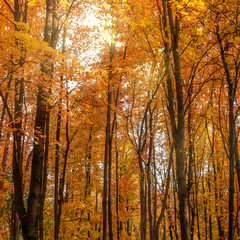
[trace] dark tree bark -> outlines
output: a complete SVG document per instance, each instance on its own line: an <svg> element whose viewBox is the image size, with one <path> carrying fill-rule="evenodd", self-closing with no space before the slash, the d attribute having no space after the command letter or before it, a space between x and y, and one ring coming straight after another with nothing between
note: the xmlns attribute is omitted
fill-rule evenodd
<svg viewBox="0 0 240 240"><path fill-rule="evenodd" d="M119 187L119 154L117 142L117 121L116 119L115 136L115 152L116 156L115 154L116 164L116 207L117 223L117 239L120 240L120 229L119 212L119 194L120 196Z"/></svg>
<svg viewBox="0 0 240 240"><path fill-rule="evenodd" d="M66 138L66 148L64 154L63 168L62 171L59 183L59 190L58 215L58 221L57 219L58 225L58 231L60 228L61 219L62 211L62 206L64 202L64 192L66 177L67 165L67 161L69 157L70 146L72 141L76 135L78 131L78 127L75 131L70 138L69 133L69 118L67 114L67 116L65 128L66 134L65 132ZM67 101L66 107L67 109L67 113L69 113L69 100L68 100ZM68 99L68 90L67 90L66 94L67 98ZM68 89L68 85L67 88Z"/></svg>
<svg viewBox="0 0 240 240"><path fill-rule="evenodd" d="M44 204L46 195L47 185L47 175L48 159L49 145L49 141L50 117L50 111L47 112L46 123L46 132L45 149L45 153L43 171L42 190L41 198L40 202L39 219L39 236L40 240L43 240L44 238L43 219L44 221Z"/></svg>
<svg viewBox="0 0 240 240"><path fill-rule="evenodd" d="M64 200L63 194L64 180L63 182L63 187L62 185L62 178L59 184L59 172L60 150L60 141L61 133L62 111L62 103L63 81L63 75L61 75L60 80L61 78L60 95L58 105L57 119L56 138L55 164L54 192L54 239L57 240L59 239L60 217L61 219L61 206ZM65 171L66 167L66 161L67 157L66 154L68 154L69 147L70 141L69 143L68 130L68 118L67 116L66 129L67 149L65 153L64 170L62 171ZM66 30L64 26L62 52L63 56L65 53L66 31ZM56 21L52 23L55 27L53 29L53 36L57 36L58 32L58 22ZM56 44L56 40L51 40L51 44L55 46ZM67 103L67 112L69 111L68 106L68 100ZM65 94L68 95L68 92ZM64 175L65 177L65 173L63 173Z"/></svg>
<svg viewBox="0 0 240 240"><path fill-rule="evenodd" d="M4 189L4 181L6 169L6 166L8 158L9 148L10 132L8 132L5 140L6 141L4 147L2 159L1 165L0 167L1 171L0 176L1 174L0 185L0 191L1 193ZM3 203L4 199L1 197L0 198L0 209L3 205Z"/></svg>
<svg viewBox="0 0 240 240"><path fill-rule="evenodd" d="M154 138L153 133L153 116L154 108L153 110L149 109L149 125L150 137L148 157L147 168L147 188L148 212L148 216L150 232L150 240L154 240L154 228L155 226L153 224L152 205L152 190L151 171L152 156L153 148L153 142Z"/></svg>
<svg viewBox="0 0 240 240"><path fill-rule="evenodd" d="M219 32L219 26L217 23L216 28L216 34L220 50L220 54L228 86L228 103L229 111L228 115L229 121L229 136L228 147L229 169L229 221L228 240L234 240L234 195L235 191L234 184L234 165L236 160L236 165L239 168L239 163L238 158L236 159L236 150L237 142L235 116L234 110L234 106L238 81L238 76L234 79L232 78L226 56L229 46L227 39L224 46L222 37ZM236 77L239 69L239 64L236 64ZM239 169L237 169L237 173L240 174ZM240 179L240 175L238 175L238 179ZM218 18L218 13L217 14L217 20Z"/></svg>
<svg viewBox="0 0 240 240"><path fill-rule="evenodd" d="M220 199L224 196L222 196L222 192L221 185L219 188L218 184L217 173L221 171L220 170L218 164L219 164L218 162L216 167L215 159L213 159L213 163L214 179L214 186L215 204L215 208L217 221L218 229L219 239L225 239L225 234L222 224L223 226L222 221L223 216L222 213L222 209L221 205L219 208L218 204L219 200Z"/></svg>
<svg viewBox="0 0 240 240"><path fill-rule="evenodd" d="M10 130L8 133L7 131L6 138L3 140L5 141L3 153L1 165L1 170L0 177L1 175L0 182L0 192L2 192L4 188L4 181L6 169L7 160L8 156L9 148L9 142L11 134ZM1 115L0 126L0 143L3 139L2 128L4 120L6 116L6 107L4 103ZM10 76L7 86L9 90L11 85L13 75L11 73ZM4 206L3 205L3 199L4 198L0 197L0 207ZM5 95L5 100L7 104L9 92L8 94L8 91ZM10 127L12 125L8 123L7 123Z"/></svg>
<svg viewBox="0 0 240 240"><path fill-rule="evenodd" d="M158 240L159 238L160 225L164 216L165 211L167 207L168 192L169 190L171 177L170 179L170 173L173 162L173 146L170 147L169 157L169 161L167 171L167 180L164 194L164 198L162 202L162 207L161 212L158 218L155 226L154 227L154 240Z"/></svg>
<svg viewBox="0 0 240 240"><path fill-rule="evenodd" d="M107 116L106 130L105 143L105 148L104 167L104 174L103 193L103 199L102 203L103 215L103 240L106 240L107 238L107 206L108 199L107 194L108 196L107 187L108 172L109 150L110 132L110 123L111 105L110 107L111 99L111 93L110 86L108 83L108 97Z"/></svg>
<svg viewBox="0 0 240 240"><path fill-rule="evenodd" d="M38 231L39 213L42 191L42 182L43 166L45 155L45 146L44 141L46 118L47 114L48 82L45 78L50 76L53 68L52 64L47 60L42 64L41 68L43 75L43 79L42 83L38 85L36 111L34 137L33 156L31 170L31 175L29 195L26 212L23 202L22 175L21 174L21 158L13 156L13 172L15 195L15 203L17 212L22 225L22 231L24 240L38 240ZM44 32L44 41L48 43L51 48L56 48L57 35L52 35L53 31L56 27L56 1L52 0L46 0L46 20ZM14 140L14 148L17 154L20 155L20 146L18 142L21 135L19 133ZM20 106L19 100L20 102L21 90L18 97L15 101ZM19 2L15 3L15 7L19 9ZM17 14L16 18L20 18ZM49 58L52 56L46 56Z"/></svg>
<svg viewBox="0 0 240 240"><path fill-rule="evenodd" d="M60 141L60 134L61 128L60 130L61 124L61 114L62 104L60 99L58 110L57 119L56 139L56 143L55 162L55 179L54 198L54 239L57 240L58 240L59 228L59 221L58 223L59 215L58 217L59 211L59 171L59 167L60 149L60 145L59 147Z"/></svg>
<svg viewBox="0 0 240 240"><path fill-rule="evenodd" d="M164 37L169 40L167 41L164 40L165 54L165 67L167 78L167 87L168 109L171 121L172 131L172 135L174 143L175 152L176 158L176 174L178 186L178 193L179 207L180 217L181 235L182 239L186 240L190 240L189 210L189 206L188 193L186 184L185 167L184 160L185 162L185 151L184 147L185 143L185 120L183 96L182 83L181 69L180 52L180 20L178 15L176 14L174 19L170 2L163 0L163 21ZM175 115L175 106L174 101L175 101L172 83L173 79L171 72L171 70L170 39L173 54L174 74L174 80L176 88L176 106L177 118ZM170 28L170 32L166 29Z"/></svg>
<svg viewBox="0 0 240 240"><path fill-rule="evenodd" d="M22 171L23 155L23 143L22 145L23 138L22 129L23 109L24 87L24 77L17 78L19 77L14 77L15 83L15 99L14 118L14 122L13 124L15 131L13 131L13 155L12 166L13 170L14 190L14 194L13 225L13 239L19 239L19 219L18 215L20 216L18 211L19 207L24 213L24 207L22 197L23 199L23 186L22 179L23 175ZM20 1L16 0L14 2L14 19L17 23L22 22L26 24L27 22L27 2L25 2L25 6L24 11L21 10ZM24 53L25 49L19 45L18 39L16 39L16 44L20 49L22 54L19 60L19 66L23 66L25 60ZM21 31L16 24L15 31ZM24 70L19 70L23 73ZM18 197L20 197L19 202Z"/></svg>
<svg viewBox="0 0 240 240"><path fill-rule="evenodd" d="M113 34L112 36L110 48L109 71L108 79L107 94L107 115L105 133L105 146L104 167L104 171L103 194L103 199L102 203L103 215L103 240L107 240L107 224L108 222L109 238L111 240L113 240L112 219L112 188L111 177L112 171L111 167L112 163L112 145L114 125L113 121L111 121L111 116L112 112L111 108L113 91L112 74L112 63L114 55L115 45L113 38ZM112 130L111 132L111 128L112 126Z"/></svg>
<svg viewBox="0 0 240 240"><path fill-rule="evenodd" d="M191 240L193 240L194 234L195 213L194 200L194 189L192 188L193 184L193 174L194 154L194 142L193 138L192 119L192 109L191 105L192 99L192 92L193 88L191 84L189 91L189 101L188 99L189 104L187 121L187 125L188 145L188 184L187 189L188 187L189 203L189 216L191 221L190 224L190 230Z"/></svg>
<svg viewBox="0 0 240 240"><path fill-rule="evenodd" d="M108 115L109 119L106 120L109 121L109 134L108 151L108 219L109 235L109 239L112 240L113 240L112 218L112 142L113 130L112 132L111 129L111 112L112 94L112 84L111 81L109 86L108 101L108 106L109 104L110 108L108 108L109 113ZM112 74L111 70L111 66L110 68L110 78ZM114 129L114 123L112 123L112 130Z"/></svg>
<svg viewBox="0 0 240 240"><path fill-rule="evenodd" d="M140 224L141 236L141 240L146 240L146 235L147 217L147 208L146 203L145 186L145 178L143 168L142 169L140 173L140 209L141 217ZM139 158L139 162L142 162L142 159L140 155Z"/></svg>
<svg viewBox="0 0 240 240"><path fill-rule="evenodd" d="M18 240L19 238L19 220L16 209L14 205L14 201L12 201L12 212L11 227L10 240Z"/></svg>

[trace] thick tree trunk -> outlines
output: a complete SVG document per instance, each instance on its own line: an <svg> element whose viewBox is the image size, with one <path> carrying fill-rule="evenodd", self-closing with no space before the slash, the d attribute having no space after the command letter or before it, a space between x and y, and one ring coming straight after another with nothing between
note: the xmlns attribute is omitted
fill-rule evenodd
<svg viewBox="0 0 240 240"><path fill-rule="evenodd" d="M38 239L38 222L40 202L41 196L42 174L44 155L44 135L45 123L47 100L47 93L42 85L38 87L37 105L35 123L35 138L33 152L33 157L31 171L31 179L29 196L28 203L28 211L26 215L22 217L22 222L23 234L24 240L33 240Z"/></svg>
<svg viewBox="0 0 240 240"><path fill-rule="evenodd" d="M15 186L14 187L15 191L16 207L20 220L22 224L22 231L24 240L38 240L38 230L39 214L40 204L42 192L42 175L43 165L45 154L45 146L44 141L45 127L47 111L47 103L48 93L47 80L43 79L42 83L38 85L36 111L34 137L33 156L31 170L31 175L29 195L27 206L27 213L23 204L23 196L22 185L21 170L18 164L14 164L13 168L14 182ZM46 0L46 20L44 32L44 39L50 46L54 48L56 47L57 35L53 36L53 30L55 26L54 22L56 22L56 0ZM41 69L45 76L51 76L52 68L52 64L47 61L42 64ZM15 148L18 146L17 141L14 140ZM13 163L17 161L14 159Z"/></svg>
<svg viewBox="0 0 240 240"><path fill-rule="evenodd" d="M14 205L14 201L12 201L12 218L11 227L10 240L18 240L19 238L19 219L17 214L16 209Z"/></svg>

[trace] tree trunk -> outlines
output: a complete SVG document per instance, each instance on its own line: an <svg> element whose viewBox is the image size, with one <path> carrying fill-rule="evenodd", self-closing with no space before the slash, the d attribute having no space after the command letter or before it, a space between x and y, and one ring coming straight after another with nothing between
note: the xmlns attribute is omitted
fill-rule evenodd
<svg viewBox="0 0 240 240"><path fill-rule="evenodd" d="M103 193L103 199L102 203L103 215L103 240L107 240L107 206L108 198L107 194L108 194L107 188L108 172L109 150L110 132L110 123L111 105L110 107L111 99L111 93L110 86L108 83L108 97L107 116L106 130L105 143L105 148L104 167L104 174Z"/></svg>
<svg viewBox="0 0 240 240"><path fill-rule="evenodd" d="M110 132L109 141L108 146L109 144L108 151L109 156L108 159L108 217L109 235L109 240L113 240L113 236L112 221L112 140L113 132L114 131ZM108 95L108 104L111 105L112 97L111 86ZM112 129L114 129L114 123L112 123ZM111 116L111 106L109 115ZM109 127L110 125L111 127L111 119L109 119L110 123ZM111 72L110 73L111 75Z"/></svg>
<svg viewBox="0 0 240 240"><path fill-rule="evenodd" d="M18 238L19 230L19 219L18 214L24 214L25 212L23 201L23 197L22 168L23 157L22 140L22 127L23 109L24 87L24 77L18 78L17 76L15 79L15 100L14 117L14 121L13 125L15 129L13 132L13 155L12 166L13 170L14 190L14 198L13 225L14 239ZM27 3L25 4L24 14L22 11L20 8L20 4L18 0L14 0L14 20L17 22L21 22L27 23ZM20 45L19 47L18 39L16 39L16 44L21 50L22 55L20 56L19 63L20 67L24 63L25 59L24 58L24 50ZM17 25L14 31L20 31ZM23 14L26 16L21 19ZM23 69L22 72L23 75Z"/></svg>
<svg viewBox="0 0 240 240"><path fill-rule="evenodd" d="M60 136L61 118L61 108L62 108L61 104L62 104L60 99L58 110L57 119L56 139L56 143L55 162L55 177L54 196L54 239L57 240L58 240L59 228L59 221L58 223L59 215L58 217L59 211L59 167L60 149L60 145L59 147L60 141Z"/></svg>
<svg viewBox="0 0 240 240"><path fill-rule="evenodd" d="M146 240L146 224L147 218L146 214L147 212L146 205L145 188L145 181L144 172L143 169L140 173L140 211L141 217L140 224L141 240ZM141 157L139 155L139 161L142 161Z"/></svg>
<svg viewBox="0 0 240 240"><path fill-rule="evenodd" d="M31 170L31 175L29 195L27 206L27 213L23 204L23 198L22 185L21 172L18 166L14 165L14 188L16 192L16 206L19 217L22 224L22 228L23 236L24 240L38 240L38 228L39 214L40 204L42 192L42 175L43 165L45 154L45 145L44 143L45 127L47 111L47 107L48 89L47 84L49 84L45 78L42 83L38 85L36 112L34 134L33 156ZM53 0L46 0L46 20L44 32L44 41L48 43L52 48L56 48L57 35L53 34L56 29L56 2ZM46 76L50 77L53 69L52 65L47 59L46 62L41 65L41 70ZM49 58L52 56L46 56Z"/></svg>
<svg viewBox="0 0 240 240"><path fill-rule="evenodd" d="M118 125L117 120L116 118L115 127L115 149L116 169L116 207L117 223L117 240L120 240L120 229L119 212L119 194L120 196L119 189L119 171L118 173L119 167L119 154L117 142L117 137Z"/></svg>
<svg viewBox="0 0 240 240"><path fill-rule="evenodd" d="M182 82L181 70L180 53L180 20L178 15L175 16L175 21L173 18L172 11L169 1L163 0L163 5L164 31L165 37L168 41L164 40L165 52L165 66L167 78L168 97L168 109L171 121L172 130L172 134L174 143L176 159L176 174L178 185L178 191L179 207L180 217L181 235L182 239L186 240L190 240L189 212L188 192L187 190L185 172L185 151L184 147L185 143L185 122L183 97ZM177 118L175 117L174 102L174 96L173 92L171 71L170 44L169 43L171 38L172 43L173 55L174 67L175 73L174 71L176 90ZM171 29L169 34L168 27Z"/></svg>
<svg viewBox="0 0 240 240"><path fill-rule="evenodd" d="M39 236L40 240L43 240L44 238L44 230L43 228L44 226L43 222L44 218L44 204L46 195L47 183L47 175L48 159L49 143L49 139L50 117L50 113L48 110L47 114L46 123L46 133L45 150L44 165L43 169L43 173L42 190L41 199L40 203L39 220Z"/></svg>
<svg viewBox="0 0 240 240"><path fill-rule="evenodd" d="M150 136L149 151L148 155L147 172L147 190L148 198L147 196L148 202L148 211L150 234L150 240L154 240L154 228L153 224L152 207L152 191L151 172L151 164L152 160L153 144L153 112L154 110L149 109L149 124Z"/></svg>
<svg viewBox="0 0 240 240"><path fill-rule="evenodd" d="M236 133L234 107L235 95L237 84L237 79L234 85L225 55L225 50L228 46L226 44L226 48L223 45L223 41L220 35L219 31L219 27L220 26L216 25L216 33L220 49L220 52L223 65L225 72L228 85L228 90L229 112L229 144L228 148L229 152L228 154L229 162L229 225L228 238L229 240L233 240L234 238L234 194L235 190L234 185L234 167L235 157L236 137Z"/></svg>
<svg viewBox="0 0 240 240"><path fill-rule="evenodd" d="M221 186L220 184L219 194L218 195L218 190L217 185L218 187L217 175L216 177L217 172L220 172L219 167L215 165L215 159L213 159L213 165L214 177L214 181L215 203L215 209L217 221L219 237L219 239L225 239L225 234L222 225L222 217L223 219L221 208L222 208L221 205L219 210L218 203L219 199L223 198L222 197L222 193Z"/></svg>
<svg viewBox="0 0 240 240"><path fill-rule="evenodd" d="M19 238L19 219L17 214L16 209L14 205L14 201L12 201L12 218L11 227L10 240L18 240Z"/></svg>
<svg viewBox="0 0 240 240"><path fill-rule="evenodd" d="M112 190L111 175L112 171L111 167L112 163L112 140L114 127L114 123L112 123L112 133L111 130L111 113L112 95L113 91L112 78L112 64L114 53L115 45L113 37L113 33L112 32L110 49L109 70L108 80L107 93L107 114L105 134L106 134L105 139L105 145L104 168L104 172L103 195L103 200L102 204L103 212L103 240L107 240L107 223L108 221L109 235L109 240L113 240L112 219Z"/></svg>

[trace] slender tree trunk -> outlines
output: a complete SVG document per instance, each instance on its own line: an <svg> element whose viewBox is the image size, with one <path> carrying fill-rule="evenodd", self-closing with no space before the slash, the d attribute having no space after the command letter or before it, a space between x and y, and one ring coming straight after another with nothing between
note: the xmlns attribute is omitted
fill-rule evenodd
<svg viewBox="0 0 240 240"><path fill-rule="evenodd" d="M44 228L43 230L44 224L43 225L44 215L44 204L46 195L47 185L47 174L48 160L49 142L49 137L50 119L50 111L47 112L46 123L46 134L45 149L45 153L43 170L43 174L42 189L41 199L40 204L39 223L39 236L40 240L43 240L44 238Z"/></svg>
<svg viewBox="0 0 240 240"><path fill-rule="evenodd" d="M177 214L178 216L177 202L176 197L177 187L175 174L174 167L173 169L173 188L174 204L174 227L176 240L180 239L179 238L178 234L177 221Z"/></svg>
<svg viewBox="0 0 240 240"><path fill-rule="evenodd" d="M140 222L140 226L141 240L146 240L146 230L147 218L146 214L147 212L146 205L145 188L145 179L144 172L142 164L142 159L140 154L138 157L139 158L139 162L141 162L140 175L140 183L139 181L140 187L140 213L141 217Z"/></svg>
<svg viewBox="0 0 240 240"><path fill-rule="evenodd" d="M176 13L175 19L173 18L172 11L169 1L163 0L163 5L164 31L165 37L168 41L164 40L165 52L165 66L167 78L168 98L168 109L171 121L172 130L172 134L174 143L176 159L176 174L178 185L178 189L179 209L180 217L181 235L182 239L186 240L190 240L189 210L189 206L188 193L186 184L185 167L185 151L184 147L185 143L185 119L183 98L182 81L181 71L180 50L180 20L178 15ZM173 52L174 72L175 81L176 89L177 117L175 117L174 102L174 97L172 84L171 67L170 60L171 62L170 53L170 40L171 38ZM171 28L169 33L168 28Z"/></svg>
<svg viewBox="0 0 240 240"><path fill-rule="evenodd" d="M65 128L66 134L65 132L66 138L66 147L64 155L63 169L61 175L59 183L59 190L58 215L58 231L60 228L61 219L62 211L62 206L64 202L64 191L66 174L67 166L67 162L69 155L71 141L72 141L77 132L77 130L76 130L70 140L69 131L69 118L67 114L66 125L65 123ZM69 113L69 100L68 100L67 101L66 107L67 109L67 113ZM68 89L67 91L66 94L67 100L68 98ZM68 86L67 85L67 90L68 88Z"/></svg>
<svg viewBox="0 0 240 240"><path fill-rule="evenodd" d="M109 239L112 240L113 240L113 236L112 221L112 135L110 131L109 141L108 146L109 144L108 151L109 156L108 159L108 217L109 235ZM112 97L112 90L109 91L108 100L108 104L111 105ZM111 107L110 109L110 117L111 115ZM111 121L109 118L110 124L111 127ZM112 128L114 128L114 125L112 125Z"/></svg>
<svg viewBox="0 0 240 240"><path fill-rule="evenodd" d="M0 179L1 177L0 182L0 193L3 192L4 188L4 181L6 169L7 162L8 158L9 148L10 132L8 132L6 137L4 147L1 166L0 168L1 170L0 176L1 174ZM0 208L3 207L4 203L4 200L1 196L0 198Z"/></svg>
<svg viewBox="0 0 240 240"><path fill-rule="evenodd" d="M117 239L120 240L120 229L119 212L119 179L118 175L119 177L119 171L118 173L119 167L119 154L117 142L117 135L118 127L117 120L116 118L115 129L115 151L116 157L115 155L116 161L116 207L117 223Z"/></svg>
<svg viewBox="0 0 240 240"><path fill-rule="evenodd" d="M213 159L213 163L214 179L214 185L215 205L215 209L217 221L219 237L219 239L225 239L225 235L224 231L222 227L222 217L223 217L221 213L221 207L220 205L220 210L218 206L219 198L223 197L222 196L221 191L222 193L221 187L220 185L219 194L218 193L218 188L217 186L219 185L217 179L216 173L219 172L218 166L217 168L215 164L215 159Z"/></svg>
<svg viewBox="0 0 240 240"><path fill-rule="evenodd" d="M62 102L63 82L63 75L61 75L60 80L61 78L60 95L58 106L57 121L56 137L56 141L55 162L55 177L54 182L55 186L54 191L54 239L57 240L59 239L60 218L60 214L61 209L60 205L62 204L61 201L63 202L63 197L60 192L61 191L61 187L59 183L59 171L60 151L60 142L61 132L62 112ZM66 31L65 27L64 26L63 40L62 49L62 54L65 54ZM57 35L57 29L58 23L56 22L52 24L56 27L53 28L53 35ZM52 40L52 44L55 46L56 45L55 40ZM67 112L68 110L68 102L67 104ZM67 120L67 125L68 123L68 118ZM68 147L68 143L67 141L67 145ZM66 133L68 132L67 130ZM59 198L60 195L60 200Z"/></svg>
<svg viewBox="0 0 240 240"><path fill-rule="evenodd" d="M148 214L149 220L150 236L150 240L154 240L154 228L153 224L152 207L152 195L151 190L152 192L151 174L151 164L152 160L153 144L153 110L152 112L150 108L149 111L149 116L150 114L149 121L150 138L149 149L148 157L147 170L147 183L148 189L147 187L148 193L148 198L147 196L148 202Z"/></svg>
<svg viewBox="0 0 240 240"><path fill-rule="evenodd" d="M209 215L208 219L209 223L209 239L212 240L213 240L213 236L212 221L212 217L211 204L211 200L208 200L208 205L209 203L208 209ZM211 192L211 188L212 190L211 185L210 179L209 177L207 181L208 185L208 191L210 197ZM210 165L208 165L208 171L210 177Z"/></svg>
<svg viewBox="0 0 240 240"><path fill-rule="evenodd" d="M129 237L131 237L132 230L132 226L131 221L128 217L126 230ZM126 211L129 212L129 202L128 197L126 201L127 203ZM123 228L122 224L124 223L120 222L120 230L124 229Z"/></svg>
<svg viewBox="0 0 240 240"><path fill-rule="evenodd" d="M23 158L22 131L23 105L24 91L24 77L18 78L17 76L15 79L15 102L14 117L14 121L13 126L14 124L15 131L13 131L13 156L12 165L13 169L14 191L14 209L13 213L14 225L13 224L14 239L17 239L19 234L19 222L18 211L19 207L23 209L24 208L22 198L18 202L18 197L23 198L22 167ZM23 13L18 0L14 0L14 19L17 23L22 22L27 23L27 2ZM22 66L25 60L24 54L24 50L20 45L19 47L18 39L16 39L16 44L21 50L21 55L19 61L19 65ZM14 31L20 31L17 25ZM24 13L26 17L21 18ZM23 75L25 73L21 70Z"/></svg>
<svg viewBox="0 0 240 240"><path fill-rule="evenodd" d="M22 169L23 156L22 153L23 153L22 148L22 128L23 108L24 87L24 80L22 77L21 79L15 78L15 100L14 125L15 129L16 129L13 134L13 160L12 164L14 169L18 172L20 179L22 180L18 183L22 185L20 190L23 195L23 191L22 176L23 178ZM13 214L14 224L14 228L18 228L13 230L15 235L14 238L17 239L19 234L19 219L17 213L16 203L17 199L15 194L15 201L14 205L15 205Z"/></svg>
<svg viewBox="0 0 240 240"><path fill-rule="evenodd" d="M95 194L95 212L97 216L98 206L98 190L96 187ZM98 226L96 222L95 226L95 230L97 233L98 229Z"/></svg>
<svg viewBox="0 0 240 240"><path fill-rule="evenodd" d="M184 150L185 134L184 106L183 102L182 81L181 75L180 54L180 45L179 47L180 39L180 20L176 16L175 25L175 35L173 35L174 39L173 50L174 63L175 69L175 80L177 92L178 118L178 123L177 136L175 139L176 164L177 170L178 190L178 194L180 209L180 219L181 233L182 239L190 240L189 212L189 203L187 187L186 185L185 168L184 162L185 158Z"/></svg>
<svg viewBox="0 0 240 240"><path fill-rule="evenodd" d="M112 79L112 64L114 53L115 45L113 37L113 32L111 38L110 52L109 67L109 71L107 91L107 113L106 126L105 147L104 168L104 172L103 195L103 200L102 204L103 214L103 240L107 240L107 224L108 222L109 238L111 240L113 240L112 219L112 188L111 177L112 171L111 167L112 163L112 142L113 130L111 135L111 115L112 94L113 90ZM114 129L114 125L113 123L112 128L113 129Z"/></svg>
<svg viewBox="0 0 240 240"><path fill-rule="evenodd" d="M207 206L207 202L206 197L203 201L204 212L204 216L205 230L205 239L207 240L208 238L208 219ZM206 193L205 189L205 186L204 181L205 183L204 179L204 175L203 173L202 180L202 189L204 197Z"/></svg>
<svg viewBox="0 0 240 240"><path fill-rule="evenodd" d="M228 155L229 159L229 221L228 240L233 240L234 238L234 195L235 191L234 184L234 166L235 158L236 136L236 130L235 123L234 108L235 94L237 86L237 79L235 83L234 83L231 76L226 57L225 56L225 51L226 51L223 45L223 41L221 37L219 31L219 27L217 23L216 28L216 33L220 49L220 52L223 65L225 72L228 85L228 90L229 112L229 145L228 149L229 151ZM228 48L227 44L225 48Z"/></svg>
<svg viewBox="0 0 240 240"><path fill-rule="evenodd" d="M238 181L238 185L240 191L240 163L239 159L238 146L238 137L236 137L235 140L235 156L236 166ZM236 136L236 132L235 130L235 134Z"/></svg>
<svg viewBox="0 0 240 240"><path fill-rule="evenodd" d="M154 217L153 221L154 229L154 235L156 236L157 219L157 185L158 183L157 178L156 161L155 148L153 145L153 163L154 171L153 169L154 179L154 198L153 202L154 201L153 205ZM159 236L155 237L156 238Z"/></svg>
<svg viewBox="0 0 240 240"><path fill-rule="evenodd" d="M1 171L0 176L1 174L0 181L0 192L2 192L4 188L4 181L6 169L8 153L9 151L9 142L11 134L10 132L11 131L7 132L6 138L4 140L5 142L3 152L1 167L0 166ZM2 131L3 122L5 117L6 111L6 107L4 103L1 115L0 130L0 142L3 140ZM13 75L11 74L10 73L10 78L7 86L8 88L9 90L11 85ZM3 207L3 202L4 200L1 196L0 198L0 207ZM7 92L5 96L5 100L6 102L8 101L8 97L9 93ZM8 124L10 125L9 122Z"/></svg>
<svg viewBox="0 0 240 240"><path fill-rule="evenodd" d="M59 228L59 205L59 164L60 152L60 148L59 143L60 145L60 140L61 116L61 110L62 106L61 99L60 100L58 109L57 120L56 139L56 143L55 162L55 179L54 198L54 239L57 240L58 240Z"/></svg>
<svg viewBox="0 0 240 240"><path fill-rule="evenodd" d="M108 172L109 150L110 132L110 124L111 106L110 107L111 99L111 91L109 83L108 85L108 97L107 116L106 130L105 143L105 148L104 167L104 174L103 193L103 199L102 203L103 213L103 240L107 240L107 213L108 213L107 209L108 203L107 205L108 199L108 195L107 197L108 192L107 189L108 183L107 185L108 176Z"/></svg>
<svg viewBox="0 0 240 240"><path fill-rule="evenodd" d="M188 102L189 104L187 124L188 123L187 129L188 133L188 178L188 187L189 207L189 216L191 216L190 230L191 240L193 240L194 234L194 221L195 217L194 200L194 190L192 189L193 181L193 174L194 154L194 147L192 129L192 109L191 105L192 97L192 92L193 88L194 87L190 86L189 93L189 98Z"/></svg>
<svg viewBox="0 0 240 240"><path fill-rule="evenodd" d="M157 240L159 239L159 235L160 225L164 216L165 210L167 205L168 193L170 185L170 173L171 167L173 163L173 146L171 146L170 149L169 158L169 162L167 172L167 181L164 196L164 198L162 202L162 207L161 212L159 216L156 224L155 229L154 236L155 234L155 240Z"/></svg>
<svg viewBox="0 0 240 240"><path fill-rule="evenodd" d="M86 149L86 163L85 167L86 179L85 192L84 199L84 203L87 204L87 197L91 195L91 191L90 187L91 181L91 159L92 155L91 151L92 145L91 141L92 139L92 128L91 126L90 131L89 140ZM90 226L91 225L90 220L90 212L87 213L87 218L89 222ZM88 236L91 240L90 231L88 231ZM82 209L82 213L83 215L83 211Z"/></svg>
<svg viewBox="0 0 240 240"><path fill-rule="evenodd" d="M235 190L234 185L234 172L235 152L235 142L236 137L235 130L235 126L234 107L234 99L233 86L232 82L230 83L229 84L229 131L229 159L230 163L229 168L229 229L228 238L229 240L233 240L234 238L234 194Z"/></svg>

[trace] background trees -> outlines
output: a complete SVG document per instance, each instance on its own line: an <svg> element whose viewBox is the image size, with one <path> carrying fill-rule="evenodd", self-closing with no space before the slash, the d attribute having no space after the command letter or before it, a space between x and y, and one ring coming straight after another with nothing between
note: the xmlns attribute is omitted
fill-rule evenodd
<svg viewBox="0 0 240 240"><path fill-rule="evenodd" d="M152 239L235 239L239 237L239 157L238 151L239 117L238 89L239 73L239 2L199 1L105 1L101 2L95 1L13 1L2 0L0 11L1 24L0 43L0 95L1 99L0 134L1 169L0 184L0 239Z"/></svg>

